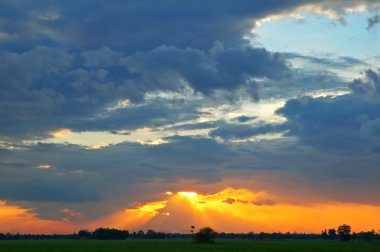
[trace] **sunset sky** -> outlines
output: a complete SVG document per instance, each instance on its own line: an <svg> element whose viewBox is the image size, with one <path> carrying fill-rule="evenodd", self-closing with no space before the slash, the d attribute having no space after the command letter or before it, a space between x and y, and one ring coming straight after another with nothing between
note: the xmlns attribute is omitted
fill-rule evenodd
<svg viewBox="0 0 380 252"><path fill-rule="evenodd" d="M112 227L131 231L153 229L157 231L189 233L192 225L197 228L209 226L220 232L315 232L345 224L351 225L354 231L380 229L380 0L207 0L124 0L65 0L0 0L0 232L41 233L71 233L79 230Z"/></svg>

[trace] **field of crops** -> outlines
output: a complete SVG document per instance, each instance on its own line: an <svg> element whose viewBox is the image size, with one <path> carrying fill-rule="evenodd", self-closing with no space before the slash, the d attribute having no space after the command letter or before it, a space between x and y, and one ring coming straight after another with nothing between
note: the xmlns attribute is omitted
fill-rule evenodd
<svg viewBox="0 0 380 252"><path fill-rule="evenodd" d="M277 251L281 252L292 251L292 252L303 251L307 252L314 251L322 252L326 251L343 251L347 252L356 251L380 251L380 243L372 242L367 243L363 242L343 242L335 241L331 242L327 241L263 241L241 240L217 240L216 244L211 245L201 244L195 244L188 240L136 240L114 241L78 240L37 240L35 241L0 241L0 252L64 252L120 252L125 251L138 252L159 251L166 252L177 251L192 252L196 251L199 252L206 251L210 252L215 251L241 252L250 251L264 252Z"/></svg>

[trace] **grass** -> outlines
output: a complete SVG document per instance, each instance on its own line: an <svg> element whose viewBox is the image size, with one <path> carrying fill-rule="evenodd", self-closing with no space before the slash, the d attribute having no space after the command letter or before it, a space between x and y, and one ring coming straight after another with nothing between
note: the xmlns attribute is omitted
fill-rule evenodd
<svg viewBox="0 0 380 252"><path fill-rule="evenodd" d="M0 241L0 252L107 252L141 252L156 251L161 252L181 251L185 252L189 251L204 252L222 251L231 252L243 252L247 251L254 252L269 252L273 251L290 252L309 252L313 251L324 252L329 252L342 251L346 252L367 251L380 252L380 243L376 242L369 243L363 242L313 241L263 241L241 240L217 240L216 244L212 245L202 244L195 244L188 240L137 240L115 241L79 240L25 240L23 241Z"/></svg>

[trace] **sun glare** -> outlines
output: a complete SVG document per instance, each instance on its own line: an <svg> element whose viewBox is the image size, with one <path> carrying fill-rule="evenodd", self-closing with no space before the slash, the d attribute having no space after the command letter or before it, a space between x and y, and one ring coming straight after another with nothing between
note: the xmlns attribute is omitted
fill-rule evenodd
<svg viewBox="0 0 380 252"><path fill-rule="evenodd" d="M183 191L185 192L178 192L178 195L185 196L183 197L193 198L197 196L197 193L195 192L189 192Z"/></svg>

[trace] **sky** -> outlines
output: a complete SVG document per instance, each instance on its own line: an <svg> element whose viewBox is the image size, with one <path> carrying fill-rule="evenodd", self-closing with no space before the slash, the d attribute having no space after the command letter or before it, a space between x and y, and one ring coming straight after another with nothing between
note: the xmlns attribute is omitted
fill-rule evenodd
<svg viewBox="0 0 380 252"><path fill-rule="evenodd" d="M198 228L209 226L220 232L315 232L345 224L351 225L354 231L380 229L380 183L380 10L380 2L376 0L277 0L237 1L219 0L201 1L163 0L119 1L0 0L0 232L41 233L72 233L82 229L92 230L99 227L112 227L131 231L153 229L157 231L190 233L190 225Z"/></svg>

